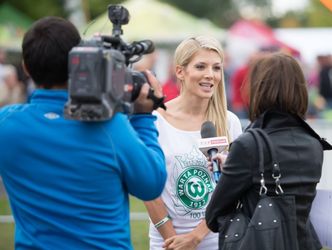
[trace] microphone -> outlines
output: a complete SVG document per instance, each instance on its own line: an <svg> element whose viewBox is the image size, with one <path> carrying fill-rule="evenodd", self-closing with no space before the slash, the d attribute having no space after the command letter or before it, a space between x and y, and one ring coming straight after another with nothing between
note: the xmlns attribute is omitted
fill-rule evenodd
<svg viewBox="0 0 332 250"><path fill-rule="evenodd" d="M218 152L222 152L223 151L227 148L228 144L228 140L226 136L221 137L217 137L216 129L214 125L211 121L207 121L202 124L201 131L201 138L198 143L199 150L207 157L213 158ZM212 165L213 177L216 183L217 183L220 177L221 173L219 165L217 161L218 160L212 160Z"/></svg>
<svg viewBox="0 0 332 250"><path fill-rule="evenodd" d="M132 54L138 55L143 54L148 54L153 52L155 48L153 42L150 40L143 40L141 41L136 41L131 44Z"/></svg>

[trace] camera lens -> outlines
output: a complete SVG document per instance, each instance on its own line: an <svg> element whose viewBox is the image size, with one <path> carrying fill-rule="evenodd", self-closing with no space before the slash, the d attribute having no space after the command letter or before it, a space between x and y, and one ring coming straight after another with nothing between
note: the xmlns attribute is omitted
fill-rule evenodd
<svg viewBox="0 0 332 250"><path fill-rule="evenodd" d="M133 89L131 99L132 102L134 102L137 98L140 92L141 88L143 84L148 82L144 74L144 73L137 71L133 71L131 72L132 76L133 84Z"/></svg>

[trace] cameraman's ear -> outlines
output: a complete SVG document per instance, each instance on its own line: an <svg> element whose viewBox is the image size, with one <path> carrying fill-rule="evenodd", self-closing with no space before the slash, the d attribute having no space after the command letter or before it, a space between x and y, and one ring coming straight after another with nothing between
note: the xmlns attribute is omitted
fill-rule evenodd
<svg viewBox="0 0 332 250"><path fill-rule="evenodd" d="M29 77L30 77L30 73L29 73L27 68L23 60L22 61L22 67L25 74Z"/></svg>

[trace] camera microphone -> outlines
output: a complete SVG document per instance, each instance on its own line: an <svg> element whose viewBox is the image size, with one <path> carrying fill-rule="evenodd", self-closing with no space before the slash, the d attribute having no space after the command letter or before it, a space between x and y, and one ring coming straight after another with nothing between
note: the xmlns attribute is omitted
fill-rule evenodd
<svg viewBox="0 0 332 250"><path fill-rule="evenodd" d="M148 54L153 52L155 48L153 42L150 40L144 40L140 41L136 41L131 44L131 46L132 54L139 55L144 54Z"/></svg>
<svg viewBox="0 0 332 250"><path fill-rule="evenodd" d="M202 124L201 131L201 138L198 143L198 146L200 150L206 157L213 158L218 152L222 152L223 151L227 148L228 144L228 140L226 136L221 137L217 137L216 129L214 125L211 121L207 121ZM220 177L221 173L220 168L218 163L215 159L210 161L212 161L212 166L213 176L216 183L217 183Z"/></svg>

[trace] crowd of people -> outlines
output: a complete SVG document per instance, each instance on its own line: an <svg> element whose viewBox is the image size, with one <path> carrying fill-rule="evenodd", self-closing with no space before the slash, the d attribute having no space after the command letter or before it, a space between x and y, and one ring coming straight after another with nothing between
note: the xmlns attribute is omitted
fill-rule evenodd
<svg viewBox="0 0 332 250"><path fill-rule="evenodd" d="M16 225L15 249L133 249L130 239L129 194L143 200L150 218L150 250L214 250L221 249L218 243L218 218L234 212L237 200L241 200L247 214L251 216L258 199L259 182L257 148L247 129L260 128L266 131L273 140L280 160L281 182L285 194L294 196L297 216L297 244L301 250L317 250L321 248L312 228L308 228L310 210L322 172L323 150L331 150L332 146L312 130L305 120L308 116L309 98L308 84L300 64L297 59L281 51L261 51L251 58L246 66L224 80L225 54L219 41L210 36L201 36L185 39L177 47L174 54L173 75L167 84L161 85L150 71L137 66L137 70L143 71L148 81L142 87L134 105L133 114L115 113L111 119L95 122L87 122L65 119L63 109L68 97L68 53L81 39L77 28L67 20L56 17L45 17L35 22L25 35L22 44L23 68L34 83L35 89L23 97L14 90L20 83L15 77L15 68L2 64L0 69L1 83L7 90L0 112L0 173L8 195ZM201 138L201 126L206 121L211 121L216 129L216 135L226 137L230 143L227 154L218 154L211 159L201 153L196 142ZM324 100L322 108L331 108L331 57L320 59L321 67L318 76L318 94ZM221 171L220 180L215 184L210 168L211 161L217 161ZM175 97L167 99L164 109L155 107L151 92L159 99L164 95ZM243 132L239 118L249 118L250 124ZM231 103L227 101L227 94L232 94ZM268 185L273 181L267 178Z"/></svg>

